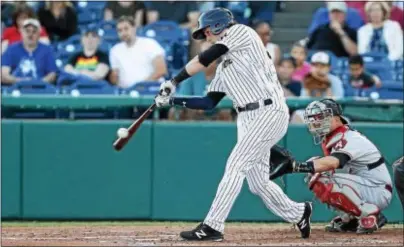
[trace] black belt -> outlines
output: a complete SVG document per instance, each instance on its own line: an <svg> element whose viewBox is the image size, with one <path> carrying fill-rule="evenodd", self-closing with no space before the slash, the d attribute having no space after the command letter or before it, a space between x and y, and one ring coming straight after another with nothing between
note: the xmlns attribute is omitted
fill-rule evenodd
<svg viewBox="0 0 404 247"><path fill-rule="evenodd" d="M250 103L243 107L238 107L236 108L238 112L249 111L255 110L259 108L260 106L259 102L253 102L255 103ZM265 106L269 105L273 103L272 100L273 99L267 99L263 101Z"/></svg>
<svg viewBox="0 0 404 247"><path fill-rule="evenodd" d="M372 170L372 169L376 168L384 163L385 163L384 157L381 157L379 160L371 164L367 165L368 166L368 170Z"/></svg>

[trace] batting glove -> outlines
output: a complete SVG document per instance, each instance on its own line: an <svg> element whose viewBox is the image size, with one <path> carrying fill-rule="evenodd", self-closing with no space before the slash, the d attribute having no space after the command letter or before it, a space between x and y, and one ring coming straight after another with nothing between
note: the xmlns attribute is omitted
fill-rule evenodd
<svg viewBox="0 0 404 247"><path fill-rule="evenodd" d="M170 98L172 97L167 96L163 96L159 95L155 97L155 102L156 106L160 108L161 107L167 106L170 105Z"/></svg>
<svg viewBox="0 0 404 247"><path fill-rule="evenodd" d="M165 81L165 82L161 84L159 94L161 96L171 96L175 93L176 87L172 80L168 80L170 81Z"/></svg>

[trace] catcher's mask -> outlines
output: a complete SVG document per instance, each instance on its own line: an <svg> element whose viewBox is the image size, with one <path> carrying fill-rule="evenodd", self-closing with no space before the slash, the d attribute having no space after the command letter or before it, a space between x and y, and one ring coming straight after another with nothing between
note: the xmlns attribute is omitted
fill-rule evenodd
<svg viewBox="0 0 404 247"><path fill-rule="evenodd" d="M342 115L342 110L340 105L335 101L331 99L324 99L319 101L315 101L309 104L305 110L304 116L304 120L307 125L310 132L313 135L315 144L319 144L323 141L327 134L331 133L331 121L334 116L339 116L344 124L348 124L348 122Z"/></svg>

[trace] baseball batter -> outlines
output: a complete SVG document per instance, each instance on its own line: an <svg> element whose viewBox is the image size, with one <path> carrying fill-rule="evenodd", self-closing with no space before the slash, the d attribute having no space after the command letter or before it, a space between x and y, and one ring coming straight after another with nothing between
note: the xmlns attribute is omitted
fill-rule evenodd
<svg viewBox="0 0 404 247"><path fill-rule="evenodd" d="M386 223L386 219L380 212L389 205L392 197L392 182L384 160L383 156L374 144L362 134L349 126L347 121L342 115L342 109L338 103L330 99L323 99L309 104L305 111L305 121L317 144L321 141L324 157L314 157L305 162L299 162L290 157L279 163L271 172L271 180L284 174L294 172L300 172L314 174L310 179L309 187L320 201L342 212L341 216L337 217L326 227L327 231L335 232L354 231L358 233L371 233L375 231ZM334 173L334 169L341 169L339 173Z"/></svg>
<svg viewBox="0 0 404 247"><path fill-rule="evenodd" d="M159 94L155 99L156 105L160 107L166 105L178 105L193 109L202 109L206 110L214 108L224 96L230 97L238 114L237 124L238 134L237 142L228 159L224 175L220 183L214 200L204 222L191 231L182 232L180 236L186 240L223 240L224 223L242 187L244 179L246 178L251 192L261 197L267 208L277 215L289 222L297 224L303 238L310 237L310 219L312 208L311 203L298 203L289 199L279 186L269 180L269 160L271 147L279 141L286 133L289 119L288 107L285 102L282 89L277 77L274 65L261 40L255 31L247 26L235 23L232 13L228 9L216 8L201 15L199 19L199 27L192 35L194 39L207 41L213 44L210 48L192 59L180 73L171 80L163 83ZM215 77L210 84L206 96L187 98L173 97L176 85L187 78L201 71L218 58L223 58L217 69Z"/></svg>

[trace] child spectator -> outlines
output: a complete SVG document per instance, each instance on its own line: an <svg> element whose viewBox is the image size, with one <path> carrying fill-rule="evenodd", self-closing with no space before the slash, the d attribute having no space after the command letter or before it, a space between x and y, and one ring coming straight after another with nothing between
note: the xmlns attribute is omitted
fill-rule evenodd
<svg viewBox="0 0 404 247"><path fill-rule="evenodd" d="M350 84L355 88L360 88L362 89L371 87L375 86L379 88L380 87L382 86L381 80L376 76L365 72L364 67L364 63L363 59L360 55L356 55L349 58L350 77L349 80Z"/></svg>
<svg viewBox="0 0 404 247"><path fill-rule="evenodd" d="M303 81L303 78L309 73L311 68L310 63L306 62L307 54L305 47L297 43L295 44L294 44L291 50L291 56L295 59L297 67L292 76L292 79L296 81Z"/></svg>
<svg viewBox="0 0 404 247"><path fill-rule="evenodd" d="M2 36L1 49L3 54L9 45L18 42L22 40L21 32L20 31L25 20L32 18L35 18L35 14L32 8L26 5L18 5L15 9L12 15L12 20L13 26L5 28ZM49 44L49 40L48 35L42 26L40 29L40 41L46 44Z"/></svg>
<svg viewBox="0 0 404 247"><path fill-rule="evenodd" d="M146 14L146 7L143 1L124 1L118 0L120 1L108 1L106 6L104 10L104 20L108 21L112 20L116 20L118 19L122 16L133 16L135 23L137 27L145 25L147 21Z"/></svg>
<svg viewBox="0 0 404 247"><path fill-rule="evenodd" d="M2 56L1 73L2 79L2 83L7 84L12 84L20 81L29 80L41 80L45 82L53 83L56 78L57 67L55 62L55 58L51 47L39 42L40 32L41 27L39 21L35 19L26 19L22 26L22 42L18 42L10 46Z"/></svg>
<svg viewBox="0 0 404 247"><path fill-rule="evenodd" d="M107 54L99 50L100 38L98 34L98 29L90 27L89 29L84 32L81 39L83 49L84 50L72 55L69 59L67 64L64 69L70 75L62 74L59 79L63 84L67 84L72 83L76 80L98 81L102 80L106 80L109 70L109 59Z"/></svg>
<svg viewBox="0 0 404 247"><path fill-rule="evenodd" d="M77 17L75 10L72 5L69 1L47 1L44 7L39 9L38 14L39 19L42 24L46 29L50 37L51 41L60 41L65 40L77 32L77 28L78 24Z"/></svg>
<svg viewBox="0 0 404 247"><path fill-rule="evenodd" d="M292 57L286 57L282 59L281 58L280 64L278 70L278 77L281 84L283 88L285 95L285 97L293 97L300 96L302 87L302 83L300 81L296 81L292 79L292 76L297 66L295 59Z"/></svg>

